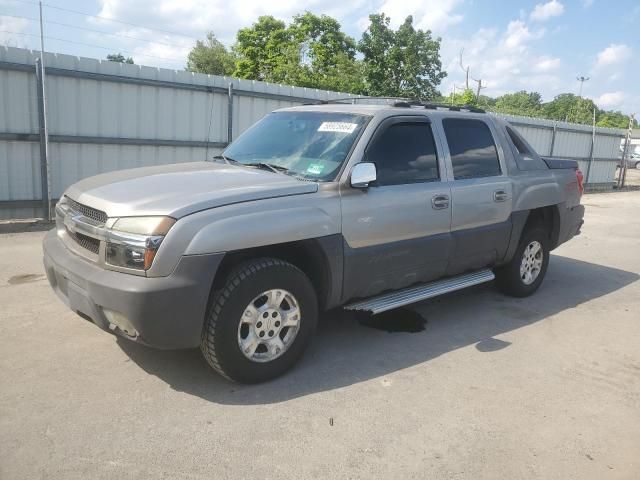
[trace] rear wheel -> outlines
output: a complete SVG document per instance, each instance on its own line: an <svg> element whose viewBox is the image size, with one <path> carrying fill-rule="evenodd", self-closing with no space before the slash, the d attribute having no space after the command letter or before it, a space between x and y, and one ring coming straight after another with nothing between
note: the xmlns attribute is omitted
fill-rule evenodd
<svg viewBox="0 0 640 480"><path fill-rule="evenodd" d="M292 367L301 356L310 342L317 323L317 298L312 284L305 274L292 264L273 258L261 258L242 263L230 273L221 289L215 292L211 300L202 336L201 349L206 360L217 372L231 380L243 383L258 383L277 377Z"/></svg>
<svg viewBox="0 0 640 480"><path fill-rule="evenodd" d="M499 289L509 295L517 297L525 297L534 293L539 287L545 276L549 260L549 239L546 230L541 227L534 227L526 230L522 235L520 242L512 260L507 264L495 270L497 284Z"/></svg>

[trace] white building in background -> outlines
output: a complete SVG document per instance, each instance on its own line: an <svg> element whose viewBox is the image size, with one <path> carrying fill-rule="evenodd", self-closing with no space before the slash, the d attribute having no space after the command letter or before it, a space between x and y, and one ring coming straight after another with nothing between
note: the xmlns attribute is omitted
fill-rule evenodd
<svg viewBox="0 0 640 480"><path fill-rule="evenodd" d="M630 146L629 153L633 153L640 154L640 129L634 129L632 132L631 142ZM624 142L620 145L624 146Z"/></svg>

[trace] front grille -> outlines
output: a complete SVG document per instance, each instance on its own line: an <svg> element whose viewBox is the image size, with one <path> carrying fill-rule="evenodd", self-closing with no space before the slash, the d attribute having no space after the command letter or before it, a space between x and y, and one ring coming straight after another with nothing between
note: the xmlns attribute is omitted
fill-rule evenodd
<svg viewBox="0 0 640 480"><path fill-rule="evenodd" d="M68 228L67 232L72 239L81 247L92 252L97 255L99 252L100 240L75 232L71 232Z"/></svg>
<svg viewBox="0 0 640 480"><path fill-rule="evenodd" d="M107 214L102 211L79 203L73 200L67 196L65 197L71 209L83 215L84 216L102 224L105 224L108 218Z"/></svg>

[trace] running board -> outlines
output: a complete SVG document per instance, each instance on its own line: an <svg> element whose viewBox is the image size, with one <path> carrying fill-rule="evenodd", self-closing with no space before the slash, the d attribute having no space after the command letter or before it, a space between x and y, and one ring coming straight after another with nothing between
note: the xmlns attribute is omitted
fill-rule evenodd
<svg viewBox="0 0 640 480"><path fill-rule="evenodd" d="M424 284L372 297L349 304L343 307L348 310L368 311L374 314L380 313L413 303L424 300L486 282L492 281L495 277L492 271L487 269L477 271Z"/></svg>

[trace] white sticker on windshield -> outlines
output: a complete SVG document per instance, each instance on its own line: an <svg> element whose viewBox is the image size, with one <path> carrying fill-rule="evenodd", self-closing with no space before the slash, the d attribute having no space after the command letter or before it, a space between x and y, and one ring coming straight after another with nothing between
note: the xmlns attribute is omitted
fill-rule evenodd
<svg viewBox="0 0 640 480"><path fill-rule="evenodd" d="M358 125L356 123L340 122L323 122L320 126L317 131L322 132L332 132L347 133L351 133L355 130Z"/></svg>

